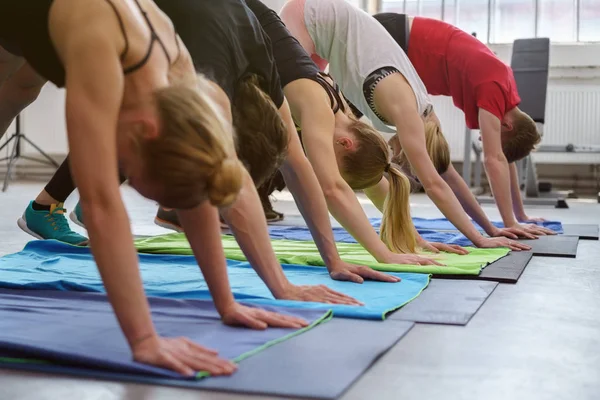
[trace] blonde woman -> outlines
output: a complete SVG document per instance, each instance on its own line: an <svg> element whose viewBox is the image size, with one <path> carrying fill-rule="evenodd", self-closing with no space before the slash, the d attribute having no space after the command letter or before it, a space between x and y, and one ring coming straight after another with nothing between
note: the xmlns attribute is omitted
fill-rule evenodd
<svg viewBox="0 0 600 400"><path fill-rule="evenodd" d="M42 77L29 81L36 90L46 79L66 89L66 111L68 135L74 179L80 191L82 208L90 235L90 244L107 293L135 360L191 375L197 370L206 370L213 374L231 374L236 366L218 357L216 353L184 338L161 338L154 328L137 266L138 260L126 212L119 192L118 165L126 172L132 186L144 196L170 207L178 208L190 223L187 232L217 308L225 322L263 329L268 326L305 327L305 321L243 306L235 302L230 289L221 242L217 207L225 207L235 202L244 180L244 168L236 156L229 117L221 111L215 101L215 85L203 79L197 80L191 57L175 32L171 21L150 0L38 0L0 5L0 37L4 46L0 51L0 80L10 85L10 79L31 78L34 71ZM23 89L26 85L9 86L2 88Z"/></svg>
<svg viewBox="0 0 600 400"><path fill-rule="evenodd" d="M445 172L449 164L448 146L442 135L425 87L405 54L380 24L369 15L343 0L289 0L284 6L280 14L285 24L322 69L328 64L330 73L339 83L344 94L379 130L396 135L411 165L430 198L449 220L478 247L508 247L516 251L528 247L506 238L486 238L477 231L467 216L450 188L440 175ZM384 178L364 191L381 210L389 191L397 191L399 187L387 187L387 183ZM396 219L387 217L382 222L382 236L393 246L393 229L390 225ZM428 152L427 141L435 148L435 152Z"/></svg>

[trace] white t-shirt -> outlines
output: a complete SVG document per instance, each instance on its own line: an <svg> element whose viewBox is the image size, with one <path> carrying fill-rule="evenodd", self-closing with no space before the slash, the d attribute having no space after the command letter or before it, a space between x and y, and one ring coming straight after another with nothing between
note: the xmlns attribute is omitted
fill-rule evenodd
<svg viewBox="0 0 600 400"><path fill-rule="evenodd" d="M400 71L414 91L420 116L433 106L425 86L405 53L380 23L367 13L353 6L344 0L306 0L304 6L304 21L315 47L317 55L329 62L329 72L337 82L345 96L369 119L379 131L394 133L396 129L385 124L371 109L363 93L363 84L370 74L383 67L394 67Z"/></svg>

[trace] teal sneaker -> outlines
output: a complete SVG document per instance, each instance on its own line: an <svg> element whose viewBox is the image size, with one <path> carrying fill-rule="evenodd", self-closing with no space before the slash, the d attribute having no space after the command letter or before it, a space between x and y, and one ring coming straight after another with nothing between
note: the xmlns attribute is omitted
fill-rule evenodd
<svg viewBox="0 0 600 400"><path fill-rule="evenodd" d="M25 232L39 239L52 239L78 246L84 246L88 244L87 238L71 230L65 215L66 210L63 207L63 203L55 204L51 205L50 210L34 210L32 206L33 202L30 202L22 217L18 220L17 224Z"/></svg>
<svg viewBox="0 0 600 400"><path fill-rule="evenodd" d="M85 228L82 210L79 201L76 206L69 216L72 222L83 228Z"/></svg>

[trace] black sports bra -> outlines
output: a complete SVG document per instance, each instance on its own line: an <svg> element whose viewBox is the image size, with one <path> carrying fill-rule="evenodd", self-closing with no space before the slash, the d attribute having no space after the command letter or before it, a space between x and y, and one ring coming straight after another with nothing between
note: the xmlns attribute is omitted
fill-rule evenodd
<svg viewBox="0 0 600 400"><path fill-rule="evenodd" d="M321 85L326 92L330 100L331 108L334 114L341 110L344 114L346 111L343 101L341 97L341 92L339 86L333 79L330 75L323 72L319 72L317 76L315 77L315 81ZM333 85L325 78L330 78L334 82Z"/></svg>
<svg viewBox="0 0 600 400"><path fill-rule="evenodd" d="M132 73L143 67L150 57L155 43L158 42L171 66L172 62L165 45L156 32L145 10L141 6L138 0L134 0L144 19L151 33L151 39L145 56L138 62L131 66L124 68L124 74ZM111 6L117 17L121 31L125 40L125 47L120 57L121 61L123 61L129 49L129 45L123 21L117 9L112 0L106 0ZM179 42L177 38L177 33L175 32L175 39L177 46L177 56L174 61L178 59L181 52Z"/></svg>

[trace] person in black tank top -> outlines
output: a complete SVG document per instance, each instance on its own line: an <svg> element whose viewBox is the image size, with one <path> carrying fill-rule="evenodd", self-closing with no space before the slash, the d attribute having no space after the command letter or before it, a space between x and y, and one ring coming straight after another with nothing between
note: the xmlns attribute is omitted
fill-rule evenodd
<svg viewBox="0 0 600 400"><path fill-rule="evenodd" d="M276 13L258 0L243 0L257 17L272 43L273 53L282 84L296 123L302 134L302 144L316 174L332 215L361 243L377 258L389 262L428 262L414 255L403 255L392 253L377 235L356 197L354 191L374 185L382 180L384 171L389 162L388 148L382 136L370 126L358 120L353 116L338 87L332 78L320 71L298 41L294 38ZM276 176L260 189L263 204L270 206L268 196L278 187L283 186L280 178ZM389 280L389 276L364 269L354 269L350 275L358 279L365 277L380 280Z"/></svg>
<svg viewBox="0 0 600 400"><path fill-rule="evenodd" d="M202 90L218 100L218 106L228 118L230 107L234 124L238 130L238 150L241 159L247 161L252 177L259 182L264 171L257 170L257 165L273 171L283 157L275 141L279 140L285 150L288 142L288 137L274 102L280 105L283 113L289 113L273 62L268 40L254 16L240 0L224 0L217 2L209 0L164 0L157 3L170 19L182 40L189 50L196 69L218 84L209 83L202 78ZM276 297L308 301L328 301L345 304L359 304L356 300L332 290L311 286L296 287L287 281L270 247L269 237L260 212L260 202L256 193L250 186L241 191L240 199L222 212L230 225L248 258L261 261L253 264ZM203 221L201 224L191 224L193 228L205 224L204 219L199 218L197 209L178 213L161 208L160 217L183 215L185 220ZM351 265L341 262L334 246L324 245L324 259L330 259L330 267L339 269ZM235 304L222 318L234 323L250 310ZM325 206L322 219L314 223L323 234L319 239L333 244L330 224L328 230L321 225L324 220L329 225ZM306 171L313 172L301 163L298 170L298 160L286 166L295 177L306 179ZM68 173L53 178L69 189L62 202L75 187ZM72 218L80 223L88 219L77 206ZM274 159L261 148L256 146L257 141L274 148ZM164 37L157 33L152 33L149 39L163 47ZM251 310L250 315L261 321L265 318L281 318L277 315L266 316ZM305 189L299 196L304 201L319 202L315 197L309 198ZM243 184L252 186L252 180L244 173ZM184 156L170 160L176 165L180 162L187 162ZM184 120L184 127L188 124L195 126L198 122L191 120ZM126 32L126 17L118 25ZM237 163L221 166L226 169L237 168ZM304 182L295 182L298 190L303 190ZM310 206L304 205L314 219L314 212ZM269 91L270 96L259 89L259 85ZM225 186L238 183L225 180ZM243 156L255 153L255 159ZM201 243L191 240L192 247ZM288 320L283 324L298 324ZM202 169L202 163L198 162L197 168ZM63 171L69 171L67 163ZM206 248L207 244L202 242L201 247ZM143 55L142 59L153 60ZM194 174L190 174L190 179L195 179ZM222 183L215 181L217 187Z"/></svg>
<svg viewBox="0 0 600 400"><path fill-rule="evenodd" d="M81 202L95 257L113 307L136 360L190 375L199 370L207 370L214 374L231 374L236 366L185 339L165 339L158 336L153 326L136 265L137 259L126 213L119 192L117 176L118 164L122 166L132 186L145 196L164 204L179 208L186 220L202 222L187 224L191 245L197 254L203 254L202 270L211 284L211 294L225 322L258 325L276 321L279 327L306 326L301 320L243 306L235 302L226 282L226 263L222 253L204 250L221 246L217 207L226 206L235 201L246 172L235 155L230 112L219 106L228 99L218 86L203 78L197 79L190 55L177 37L168 18L149 0L88 0L25 0L8 5L0 3L0 38L13 55L8 66L16 70L25 61L44 78L66 89L67 130L72 153L70 161L80 190ZM47 220L46 230L55 230L65 223L63 204L54 204L44 209L28 208L18 224L25 230L30 230L29 218L40 215ZM354 300L336 292L310 287L298 288L290 284L286 295L316 300L333 296L339 303L356 304ZM268 266L272 271L261 271L279 280L280 266L276 263Z"/></svg>

